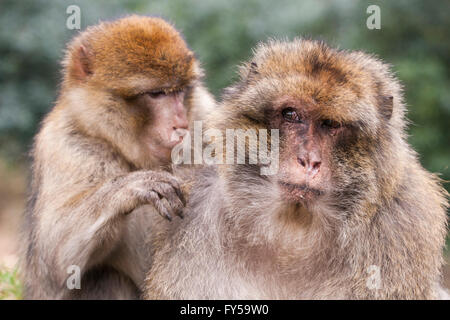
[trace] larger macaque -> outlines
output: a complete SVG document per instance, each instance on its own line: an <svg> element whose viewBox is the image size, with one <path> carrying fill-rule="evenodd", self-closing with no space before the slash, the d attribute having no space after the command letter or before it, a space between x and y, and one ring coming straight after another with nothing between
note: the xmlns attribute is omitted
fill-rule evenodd
<svg viewBox="0 0 450 320"><path fill-rule="evenodd" d="M108 22L89 28L70 43L65 57L61 92L55 106L43 122L32 152L33 160L31 194L23 228L22 272L24 279L24 297L33 299L112 298L139 298L145 274L150 264L146 240L148 232L157 232L155 226L166 223L182 212L184 198L178 181L170 172L171 150L181 140L191 121L199 117L215 104L201 82L202 70L178 32L169 24L158 18L132 16L112 22Z"/></svg>
<svg viewBox="0 0 450 320"><path fill-rule="evenodd" d="M186 219L167 226L158 234L152 234L152 242L157 243L153 265L146 280L145 297L151 299L437 299L443 292L439 286L443 261L442 253L446 231L447 194L439 184L438 178L421 167L416 154L406 142L403 96L400 85L384 63L366 54L333 49L320 42L297 40L291 42L269 42L258 47L252 60L242 68L240 81L225 92L223 101L208 122L208 127L221 130L225 138L225 129L279 129L279 170L273 175L261 175L261 164L226 164L208 167L199 173L186 210Z"/></svg>

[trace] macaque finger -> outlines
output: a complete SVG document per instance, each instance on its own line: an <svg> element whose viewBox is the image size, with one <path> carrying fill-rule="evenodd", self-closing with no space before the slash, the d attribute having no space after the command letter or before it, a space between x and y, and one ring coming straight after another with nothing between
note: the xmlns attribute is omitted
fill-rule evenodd
<svg viewBox="0 0 450 320"><path fill-rule="evenodd" d="M148 198L150 201L154 206L160 215L170 221L172 221L172 216L170 212L171 210L170 206L166 199L161 195L157 192L151 191L148 196Z"/></svg>

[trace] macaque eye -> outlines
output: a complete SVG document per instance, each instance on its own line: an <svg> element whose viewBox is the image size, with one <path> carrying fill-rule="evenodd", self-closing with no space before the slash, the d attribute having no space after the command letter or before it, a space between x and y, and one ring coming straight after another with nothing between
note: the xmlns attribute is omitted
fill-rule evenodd
<svg viewBox="0 0 450 320"><path fill-rule="evenodd" d="M283 118L289 122L292 122L301 123L302 121L297 113L294 108L289 107L282 110L282 112Z"/></svg>
<svg viewBox="0 0 450 320"><path fill-rule="evenodd" d="M159 91L151 91L146 93L152 98L159 98L165 96L166 96L166 92L162 90L157 90Z"/></svg>
<svg viewBox="0 0 450 320"><path fill-rule="evenodd" d="M323 120L321 125L323 128L330 129L337 129L341 127L341 124L339 122L327 119L325 120Z"/></svg>

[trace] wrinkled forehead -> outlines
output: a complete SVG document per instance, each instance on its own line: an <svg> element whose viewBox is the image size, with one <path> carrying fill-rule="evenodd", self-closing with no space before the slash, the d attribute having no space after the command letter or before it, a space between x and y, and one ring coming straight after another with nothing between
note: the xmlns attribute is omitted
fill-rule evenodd
<svg viewBox="0 0 450 320"><path fill-rule="evenodd" d="M288 104L293 104L315 118L330 119L348 124L357 123L363 125L368 129L375 130L378 122L376 94L374 94L367 75L350 71L336 67L328 68L320 65L304 65L288 68L281 63L277 71L269 74L263 65L253 88L249 87L250 92L256 98L266 96L264 103L276 109ZM263 91L266 95L260 95Z"/></svg>
<svg viewBox="0 0 450 320"><path fill-rule="evenodd" d="M272 84L279 83L276 85L272 85L269 91L272 98L274 108L279 108L285 105L292 104L314 117L321 118L332 119L341 122L356 122L361 120L366 115L370 115L376 118L376 108L372 105L370 95L361 91L359 87L351 85L345 85L333 79L317 77L312 77L301 74L287 75L283 79L277 78L268 79Z"/></svg>

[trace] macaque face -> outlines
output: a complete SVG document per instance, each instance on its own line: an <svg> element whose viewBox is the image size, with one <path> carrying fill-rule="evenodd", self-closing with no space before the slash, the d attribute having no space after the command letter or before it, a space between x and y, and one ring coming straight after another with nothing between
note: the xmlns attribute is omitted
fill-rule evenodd
<svg viewBox="0 0 450 320"><path fill-rule="evenodd" d="M285 98L274 105L271 127L280 129L280 168L276 178L283 197L289 201L308 204L333 191L333 168L336 160L333 155L337 145L341 145L345 141L349 141L353 133L349 126L329 118L325 118L321 116L317 105L289 98Z"/></svg>
<svg viewBox="0 0 450 320"><path fill-rule="evenodd" d="M174 146L181 142L188 129L188 124L187 109L184 102L185 94L185 89L156 89L140 95L136 98L136 103L145 120L140 134L141 146L144 150L151 158L156 159L162 164L168 164L171 160L171 151Z"/></svg>

